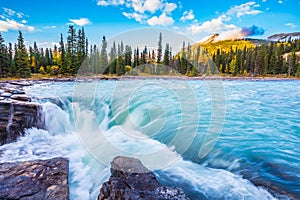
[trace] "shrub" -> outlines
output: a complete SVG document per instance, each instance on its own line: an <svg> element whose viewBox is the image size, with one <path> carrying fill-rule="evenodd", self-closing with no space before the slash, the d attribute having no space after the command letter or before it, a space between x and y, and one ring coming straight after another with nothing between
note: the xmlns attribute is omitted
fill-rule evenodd
<svg viewBox="0 0 300 200"><path fill-rule="evenodd" d="M44 74L45 74L45 70L43 66L42 65L39 69L39 73Z"/></svg>

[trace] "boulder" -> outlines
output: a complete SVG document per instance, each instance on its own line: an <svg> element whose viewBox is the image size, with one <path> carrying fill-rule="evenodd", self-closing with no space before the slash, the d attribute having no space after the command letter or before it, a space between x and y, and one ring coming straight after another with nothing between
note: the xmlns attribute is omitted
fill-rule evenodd
<svg viewBox="0 0 300 200"><path fill-rule="evenodd" d="M69 161L63 158L52 158L54 159L33 161L14 163L4 163L0 164L0 199L16 199L25 200L34 199L53 200L57 199L64 200L69 200L68 171Z"/></svg>
<svg viewBox="0 0 300 200"><path fill-rule="evenodd" d="M100 193L97 200L122 200L120 199L129 200L186 200L188 199L184 193L181 188L173 188L164 186L159 183L154 174L145 167L138 159L119 156L113 159L111 163L111 175L109 181L105 182L100 189Z"/></svg>

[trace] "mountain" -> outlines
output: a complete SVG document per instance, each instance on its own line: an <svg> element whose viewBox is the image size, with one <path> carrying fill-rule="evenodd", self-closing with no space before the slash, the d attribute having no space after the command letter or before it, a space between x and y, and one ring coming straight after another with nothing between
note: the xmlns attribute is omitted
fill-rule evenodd
<svg viewBox="0 0 300 200"><path fill-rule="evenodd" d="M242 49L245 47L249 48L264 44L268 45L271 42L267 40L247 38L243 39L233 40L229 40L215 41L215 37L216 39L218 36L218 34L215 34L206 40L202 42L197 43L193 45L194 48L199 46L199 44L202 48L207 49L208 53L212 56L214 52L215 54L218 48L219 49L226 52L230 51L231 48L236 49Z"/></svg>
<svg viewBox="0 0 300 200"><path fill-rule="evenodd" d="M285 33L275 34L271 36L270 35L267 39L271 41L275 41L284 42L291 40L299 40L300 38L300 32L294 32L292 33Z"/></svg>
<svg viewBox="0 0 300 200"><path fill-rule="evenodd" d="M206 39L204 41L198 42L202 44L207 44L212 43L216 41L216 38L220 35L217 33L215 34L214 34L210 36Z"/></svg>

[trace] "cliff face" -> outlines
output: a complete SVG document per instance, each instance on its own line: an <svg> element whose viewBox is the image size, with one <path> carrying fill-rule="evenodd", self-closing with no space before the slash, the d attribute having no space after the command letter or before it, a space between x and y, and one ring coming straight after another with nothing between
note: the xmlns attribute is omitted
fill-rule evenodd
<svg viewBox="0 0 300 200"><path fill-rule="evenodd" d="M24 129L29 128L35 127L39 128L43 128L43 119L41 113L42 107L37 104L27 102L13 101L0 101L0 145L1 145L15 141L19 135L24 133Z"/></svg>
<svg viewBox="0 0 300 200"><path fill-rule="evenodd" d="M111 176L108 182L103 183L100 193L97 200L120 200L122 199L139 200L188 200L181 188L173 188L164 186L159 183L152 172L145 168L139 160L134 158L129 158L120 156L115 158L114 158L111 164Z"/></svg>
<svg viewBox="0 0 300 200"><path fill-rule="evenodd" d="M68 173L68 160L61 158L52 158L54 159L44 160L32 161L16 163L0 163L0 199L16 199L25 200L34 199L55 200L53 199L68 200L69 198Z"/></svg>
<svg viewBox="0 0 300 200"><path fill-rule="evenodd" d="M26 96L23 90L25 83L23 85L15 83L14 84L8 83L1 83L0 86L0 145L12 142L16 140L18 136L24 133L24 129L33 127L42 128L44 127L44 122L43 118L41 114L42 106L36 103L32 103L30 98Z"/></svg>

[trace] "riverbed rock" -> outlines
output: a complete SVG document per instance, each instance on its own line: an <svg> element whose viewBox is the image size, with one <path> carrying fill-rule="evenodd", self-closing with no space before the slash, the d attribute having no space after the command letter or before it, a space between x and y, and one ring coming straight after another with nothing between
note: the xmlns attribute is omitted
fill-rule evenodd
<svg viewBox="0 0 300 200"><path fill-rule="evenodd" d="M1 97L8 98L9 98L13 95L12 94L8 92L5 92L1 94Z"/></svg>
<svg viewBox="0 0 300 200"><path fill-rule="evenodd" d="M31 86L34 84L32 82L28 81L12 81L8 83L12 85L23 86L21 87L27 86Z"/></svg>
<svg viewBox="0 0 300 200"><path fill-rule="evenodd" d="M14 100L28 102L32 101L31 100L31 98L25 95L12 95L10 98Z"/></svg>
<svg viewBox="0 0 300 200"><path fill-rule="evenodd" d="M66 200L70 199L69 198L68 174L69 164L68 160L63 158L52 158L54 159L33 161L14 163L4 163L0 164L0 199L16 199L25 200L34 199L53 200L55 199Z"/></svg>
<svg viewBox="0 0 300 200"><path fill-rule="evenodd" d="M111 176L109 180L103 184L98 197L98 200L113 200L117 199L120 200L122 199L129 200L185 200L189 199L184 193L182 189L178 188L173 188L164 186L159 183L154 174L145 167L138 159L119 156L113 159L111 163Z"/></svg>

